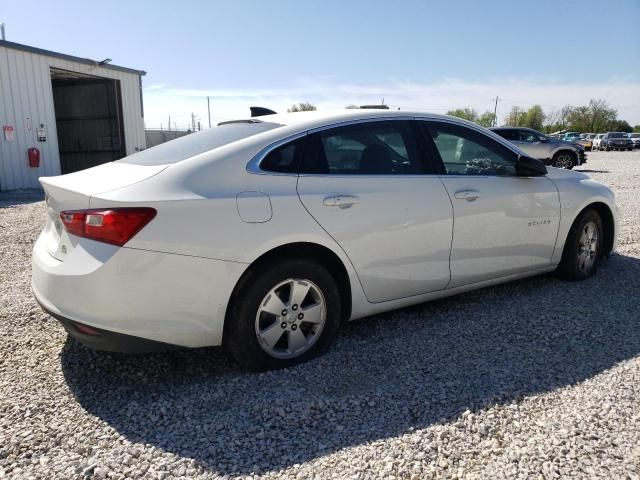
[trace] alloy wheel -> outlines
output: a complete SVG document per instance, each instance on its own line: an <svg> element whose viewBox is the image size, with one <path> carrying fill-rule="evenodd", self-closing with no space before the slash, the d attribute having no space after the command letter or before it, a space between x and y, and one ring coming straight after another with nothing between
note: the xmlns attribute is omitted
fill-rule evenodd
<svg viewBox="0 0 640 480"><path fill-rule="evenodd" d="M561 168L569 169L572 166L573 162L571 155L567 154L562 154L557 157L556 163L556 167Z"/></svg>
<svg viewBox="0 0 640 480"><path fill-rule="evenodd" d="M319 338L326 323L326 302L323 294L319 287L308 279L287 279L272 288L265 296L259 305L255 320L255 333L261 347L268 355L281 359L289 359L297 357L303 354L311 348Z"/></svg>
<svg viewBox="0 0 640 480"><path fill-rule="evenodd" d="M578 254L578 268L584 273L589 273L591 270L598 257L599 247L599 241L600 237L597 225L591 221L584 226L579 239Z"/></svg>

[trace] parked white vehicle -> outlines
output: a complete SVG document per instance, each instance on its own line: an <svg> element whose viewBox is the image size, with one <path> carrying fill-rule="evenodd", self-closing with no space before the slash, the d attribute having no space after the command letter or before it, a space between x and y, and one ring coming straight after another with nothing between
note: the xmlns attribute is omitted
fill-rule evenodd
<svg viewBox="0 0 640 480"><path fill-rule="evenodd" d="M592 151L596 151L600 149L601 147L601 143L602 139L604 136L604 134L596 134L592 142Z"/></svg>
<svg viewBox="0 0 640 480"><path fill-rule="evenodd" d="M240 364L252 369L278 368L306 360L329 347L340 322L554 270L569 279L584 279L595 273L599 259L613 251L617 229L616 210L612 191L581 173L546 167L491 131L457 118L399 111L349 110L332 115L315 112L274 115L223 124L88 170L40 180L46 192L47 220L33 251L33 292L44 309L60 320L71 335L94 348L130 351L172 346L197 347L223 345Z"/></svg>

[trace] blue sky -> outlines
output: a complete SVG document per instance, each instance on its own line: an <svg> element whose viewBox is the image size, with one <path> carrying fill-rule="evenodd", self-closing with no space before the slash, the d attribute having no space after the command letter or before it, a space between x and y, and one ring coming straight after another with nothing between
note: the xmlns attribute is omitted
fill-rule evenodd
<svg viewBox="0 0 640 480"><path fill-rule="evenodd" d="M525 107L538 102L549 111L568 103L581 104L592 98L604 98L619 110L619 117L640 124L640 0L617 0L614 7L601 1L447 1L281 1L235 0L231 1L171 2L66 0L62 2L4 1L0 10L0 21L7 22L7 40L94 59L112 58L115 64L144 70L145 119L149 126L166 125L169 114L179 127L187 124L192 110L206 123L206 94L213 97L213 121L246 115L248 106L258 104L282 110L295 101L310 101L322 108L339 108L351 103L385 102L393 106L442 112L451 108L468 106L480 111L492 108L491 99L497 95L503 98L499 105L500 119L514 103ZM615 19L615 23L596 25L596 21Z"/></svg>

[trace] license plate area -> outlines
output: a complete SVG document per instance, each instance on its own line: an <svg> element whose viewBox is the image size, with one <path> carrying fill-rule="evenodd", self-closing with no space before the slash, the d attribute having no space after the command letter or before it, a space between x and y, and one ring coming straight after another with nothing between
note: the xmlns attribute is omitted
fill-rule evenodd
<svg viewBox="0 0 640 480"><path fill-rule="evenodd" d="M45 230L46 249L50 255L59 260L64 260L70 250L72 245L62 223L59 213L49 206L47 209L47 216Z"/></svg>

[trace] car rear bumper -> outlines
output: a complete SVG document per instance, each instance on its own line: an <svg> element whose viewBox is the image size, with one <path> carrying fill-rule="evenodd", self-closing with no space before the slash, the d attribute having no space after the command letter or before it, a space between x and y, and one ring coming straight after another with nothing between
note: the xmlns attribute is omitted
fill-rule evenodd
<svg viewBox="0 0 640 480"><path fill-rule="evenodd" d="M220 346L227 304L233 288L247 265L240 263L117 247L81 238L63 263L52 257L46 249L42 235L34 246L32 261L32 287L35 298L48 313L59 319L71 334L85 343L104 349L115 350L117 346L129 343L123 336L184 347ZM101 333L102 340L83 337L81 331L74 327L74 323L95 328Z"/></svg>
<svg viewBox="0 0 640 480"><path fill-rule="evenodd" d="M44 311L60 322L70 336L87 346L96 350L100 350L127 353L133 353L156 352L169 350L180 348L180 346L155 341L143 338L95 328L69 319L47 309L44 305L40 304Z"/></svg>

